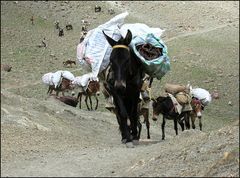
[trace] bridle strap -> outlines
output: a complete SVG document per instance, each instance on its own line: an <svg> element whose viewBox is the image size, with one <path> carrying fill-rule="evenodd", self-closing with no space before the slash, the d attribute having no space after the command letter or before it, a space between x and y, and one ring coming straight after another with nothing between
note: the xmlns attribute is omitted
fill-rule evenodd
<svg viewBox="0 0 240 178"><path fill-rule="evenodd" d="M115 45L111 48L115 49L116 48L124 48L128 50L129 50L129 47L125 45Z"/></svg>
<svg viewBox="0 0 240 178"><path fill-rule="evenodd" d="M88 89L91 94L92 92L92 91L89 87L88 85L87 89ZM86 91L87 91L87 90L86 89Z"/></svg>

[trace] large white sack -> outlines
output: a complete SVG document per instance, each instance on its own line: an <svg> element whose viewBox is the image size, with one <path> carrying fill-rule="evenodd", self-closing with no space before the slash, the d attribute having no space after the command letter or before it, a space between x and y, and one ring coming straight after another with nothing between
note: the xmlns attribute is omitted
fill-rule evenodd
<svg viewBox="0 0 240 178"><path fill-rule="evenodd" d="M212 98L210 93L206 90L202 88L193 88L191 92L192 92L192 96L198 98L200 101L201 99L202 104L206 106L207 105L211 102Z"/></svg>
<svg viewBox="0 0 240 178"><path fill-rule="evenodd" d="M94 30L93 28L92 30L88 31L87 35L86 36L82 42L77 45L77 58L80 64L81 65L85 65L89 66L90 68L89 64L90 66L90 63L87 64L85 58L84 60L85 55L85 51L87 46L87 41L88 43L89 38Z"/></svg>
<svg viewBox="0 0 240 178"><path fill-rule="evenodd" d="M63 77L71 81L73 81L75 77L74 76L70 71L63 71L62 73L62 77Z"/></svg>
<svg viewBox="0 0 240 178"><path fill-rule="evenodd" d="M91 74L90 76L88 72L87 74L85 74L81 76L76 76L72 82L72 84L74 84L78 86L85 87L83 86L87 86L89 80L91 76Z"/></svg>
<svg viewBox="0 0 240 178"><path fill-rule="evenodd" d="M52 81L53 85L54 83L55 88L60 84L62 73L64 71L58 71L54 73L53 72Z"/></svg>
<svg viewBox="0 0 240 178"><path fill-rule="evenodd" d="M54 73L51 72L47 73L42 76L42 80L44 84L49 85L53 85L52 78L53 74Z"/></svg>
<svg viewBox="0 0 240 178"><path fill-rule="evenodd" d="M94 29L89 33L87 35L83 42L78 45L77 50L77 58L81 64L86 63L82 60L86 60L87 62L91 67L91 71L94 76L98 76L98 74L102 72L107 66L109 63L109 59L112 48L111 47L107 41L102 31L103 31L110 37L117 41L121 38L121 35L119 29L123 24L125 18L128 14L128 12L124 12L124 13L118 15L113 18L107 22L101 25Z"/></svg>
<svg viewBox="0 0 240 178"><path fill-rule="evenodd" d="M85 88L83 89L86 90L88 85L90 81L94 80L95 81L99 81L98 77L93 76L92 73L86 73L88 74L83 74L85 75L75 77L73 81L72 80L72 84L77 85L79 87Z"/></svg>
<svg viewBox="0 0 240 178"><path fill-rule="evenodd" d="M125 24L121 26L120 31L121 35L124 37L126 36L128 29L132 32L132 37L135 38L133 37L138 36L140 37L145 36L150 33L151 33L155 36L159 38L165 30L163 30L159 28L154 28L150 27L145 24L141 23L136 23L132 24Z"/></svg>

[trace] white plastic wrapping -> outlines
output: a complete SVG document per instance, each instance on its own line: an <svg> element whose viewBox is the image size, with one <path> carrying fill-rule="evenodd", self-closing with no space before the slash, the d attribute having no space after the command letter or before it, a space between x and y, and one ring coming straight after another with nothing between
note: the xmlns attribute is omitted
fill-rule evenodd
<svg viewBox="0 0 240 178"><path fill-rule="evenodd" d="M198 98L200 101L201 99L202 104L206 106L207 105L211 102L212 98L210 93L206 90L202 88L193 88L191 91L192 96Z"/></svg>
<svg viewBox="0 0 240 178"><path fill-rule="evenodd" d="M86 73L88 74L83 74L85 75L75 77L73 81L72 80L72 84L77 85L75 86L82 87L85 91L87 87L89 83L89 82L93 80L94 81L99 81L98 77L93 76L91 73Z"/></svg>
<svg viewBox="0 0 240 178"><path fill-rule="evenodd" d="M47 73L42 76L42 80L44 84L49 85L53 85L52 80L53 73L52 72L48 72L50 73Z"/></svg>
<svg viewBox="0 0 240 178"><path fill-rule="evenodd" d="M63 77L71 81L73 81L75 79L74 75L70 72L69 71L65 71L59 70L60 71L56 71L55 73L50 72L43 75L42 78L43 83L47 85L54 85L55 88L60 84L61 80L62 76Z"/></svg>
<svg viewBox="0 0 240 178"><path fill-rule="evenodd" d="M92 30L90 30L85 38L82 43L80 43L77 47L77 60L78 58L80 64L86 64L86 63L91 66L91 69L92 75L97 76L100 72L106 68L109 63L109 59L112 48L111 47L107 41L103 33L103 31L109 36L115 40L119 40L121 37L121 35L119 31L119 27L123 24L125 18L128 14L128 12L124 12L124 13L118 15L113 18L107 22L103 24Z"/></svg>
<svg viewBox="0 0 240 178"><path fill-rule="evenodd" d="M75 77L74 76L70 71L63 71L62 73L62 77L63 77L71 81L73 81Z"/></svg>

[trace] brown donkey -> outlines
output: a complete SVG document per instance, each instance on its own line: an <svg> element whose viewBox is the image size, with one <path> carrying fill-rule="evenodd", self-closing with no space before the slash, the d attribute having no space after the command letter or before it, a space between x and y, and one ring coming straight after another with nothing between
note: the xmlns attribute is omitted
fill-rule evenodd
<svg viewBox="0 0 240 178"><path fill-rule="evenodd" d="M93 110L92 105L91 95L92 96L94 96L96 100L96 104L95 109L96 111L98 107L98 101L99 101L97 96L101 95L100 94L100 85L99 81L90 81L86 90L84 91L80 91L78 94L77 100L78 98L79 100L79 107L81 110L81 105L82 95L85 95L85 102L88 109L89 110ZM90 106L89 108L88 101L88 97L90 101Z"/></svg>
<svg viewBox="0 0 240 178"><path fill-rule="evenodd" d="M72 90L74 89L74 85L71 84L71 81L65 78L62 78L62 80L60 84L60 85L55 88L54 85L49 85L49 90L48 88L47 94L51 95L54 90L56 92L56 96L58 96L59 92L62 92L63 97L64 96L64 92L67 90Z"/></svg>
<svg viewBox="0 0 240 178"><path fill-rule="evenodd" d="M192 123L192 127L193 129L197 128L195 126L195 121L197 117L199 121L199 125L201 132L202 130L202 124L201 120L202 116L202 111L204 108L204 107L199 99L195 98L193 98L191 102L191 105L193 109L190 113L191 123Z"/></svg>

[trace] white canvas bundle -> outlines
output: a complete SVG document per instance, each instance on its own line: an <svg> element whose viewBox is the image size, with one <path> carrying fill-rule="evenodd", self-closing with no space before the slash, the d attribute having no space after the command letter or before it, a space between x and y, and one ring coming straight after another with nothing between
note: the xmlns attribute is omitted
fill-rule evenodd
<svg viewBox="0 0 240 178"><path fill-rule="evenodd" d="M49 85L53 85L52 78L53 74L54 73L51 72L47 73L42 76L42 80L44 84Z"/></svg>
<svg viewBox="0 0 240 178"><path fill-rule="evenodd" d="M52 81L52 82L55 88L59 85L61 79L62 71L58 71L54 73L53 72Z"/></svg>
<svg viewBox="0 0 240 178"><path fill-rule="evenodd" d="M71 81L73 81L75 77L74 76L71 72L67 71L62 71L62 77L63 77Z"/></svg>
<svg viewBox="0 0 240 178"><path fill-rule="evenodd" d="M206 106L207 105L211 102L212 98L210 93L206 90L201 88L193 88L191 92L192 96L198 98L200 101L201 99L202 104Z"/></svg>
<svg viewBox="0 0 240 178"><path fill-rule="evenodd" d="M77 50L77 59L79 60L80 64L86 64L86 63L91 66L91 69L92 75L96 76L106 68L109 63L109 59L112 48L111 47L107 41L103 33L103 31L109 36L115 40L119 40L121 37L119 30L119 28L123 23L125 18L128 14L128 12L124 12L124 13L118 15L113 18L107 22L90 31L87 35L83 42L78 45ZM86 62L82 61L85 60Z"/></svg>
<svg viewBox="0 0 240 178"><path fill-rule="evenodd" d="M58 70L60 71L56 71L55 73L50 72L43 75L42 80L44 84L49 85L54 85L55 88L59 85L61 81L61 77L63 77L69 80L73 81L75 77L74 76L71 72L67 71Z"/></svg>
<svg viewBox="0 0 240 178"><path fill-rule="evenodd" d="M72 84L83 87L86 86L87 86L90 76L87 74L84 75L75 77L75 78L72 82Z"/></svg>
<svg viewBox="0 0 240 178"><path fill-rule="evenodd" d="M72 80L72 84L76 85L83 88L85 91L87 87L89 82L93 80L95 81L99 81L98 77L93 76L91 73L86 73L88 74L83 74L85 75L75 77L73 81Z"/></svg>

